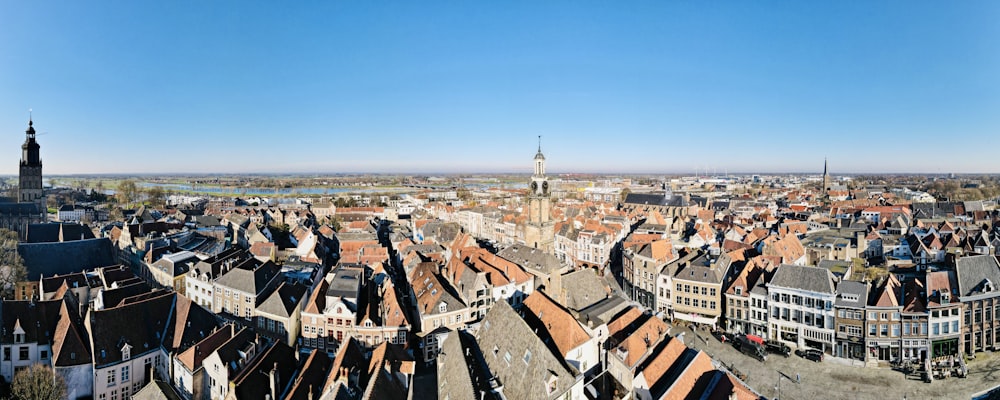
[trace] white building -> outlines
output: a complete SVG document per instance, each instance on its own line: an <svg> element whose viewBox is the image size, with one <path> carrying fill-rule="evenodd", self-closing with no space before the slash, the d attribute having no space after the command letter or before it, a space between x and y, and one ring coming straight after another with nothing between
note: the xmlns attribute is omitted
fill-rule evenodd
<svg viewBox="0 0 1000 400"><path fill-rule="evenodd" d="M768 337L790 343L800 348L810 347L830 353L834 346L835 311L833 306L836 295L832 275L828 269L811 266L804 266L781 264L777 270L768 286L770 314L768 322Z"/></svg>

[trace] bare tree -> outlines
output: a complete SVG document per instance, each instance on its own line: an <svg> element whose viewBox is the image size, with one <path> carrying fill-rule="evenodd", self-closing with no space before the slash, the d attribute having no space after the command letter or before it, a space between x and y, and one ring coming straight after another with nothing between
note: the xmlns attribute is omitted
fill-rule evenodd
<svg viewBox="0 0 1000 400"><path fill-rule="evenodd" d="M27 271L22 258L17 252L18 238L17 232L6 229L0 229L0 297L7 299L13 299L14 290L17 283L25 280L27 276Z"/></svg>
<svg viewBox="0 0 1000 400"><path fill-rule="evenodd" d="M60 376L51 368L40 363L36 363L25 369L15 374L12 382L11 391L11 398L18 400L60 400L66 396L67 387L64 379Z"/></svg>
<svg viewBox="0 0 1000 400"><path fill-rule="evenodd" d="M151 186L146 192L146 193L151 205L155 207L161 207L165 204L166 194L163 188L159 186Z"/></svg>
<svg viewBox="0 0 1000 400"><path fill-rule="evenodd" d="M125 180L120 182L116 190L116 196L121 203L128 207L135 201L139 192L138 186L136 184L133 180Z"/></svg>

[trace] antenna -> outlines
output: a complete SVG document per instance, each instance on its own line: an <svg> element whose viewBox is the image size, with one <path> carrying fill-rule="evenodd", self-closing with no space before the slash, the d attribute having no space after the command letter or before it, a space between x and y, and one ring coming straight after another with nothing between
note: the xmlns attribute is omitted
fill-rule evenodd
<svg viewBox="0 0 1000 400"><path fill-rule="evenodd" d="M538 151L540 154L541 150L541 135L538 135Z"/></svg>

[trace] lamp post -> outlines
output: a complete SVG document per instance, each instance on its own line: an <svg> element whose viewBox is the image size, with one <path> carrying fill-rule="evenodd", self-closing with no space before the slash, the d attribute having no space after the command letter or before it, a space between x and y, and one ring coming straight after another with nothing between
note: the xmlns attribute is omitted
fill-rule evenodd
<svg viewBox="0 0 1000 400"><path fill-rule="evenodd" d="M799 374L797 372L795 379L787 375L780 371L775 371L778 373L777 390L777 395L776 400L780 400L781 396L780 387L781 379L783 378L787 379L792 382L798 384L800 380Z"/></svg>

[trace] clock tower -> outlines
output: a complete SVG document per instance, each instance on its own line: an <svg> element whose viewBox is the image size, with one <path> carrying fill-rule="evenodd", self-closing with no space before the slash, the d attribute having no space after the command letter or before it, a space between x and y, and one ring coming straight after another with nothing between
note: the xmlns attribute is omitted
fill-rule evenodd
<svg viewBox="0 0 1000 400"><path fill-rule="evenodd" d="M545 174L545 157L541 151L539 135L539 147L534 159L534 172L529 183L527 199L528 207L528 217L524 233L525 244L529 246L550 254L553 254L554 232L554 223L551 219L551 198L550 185Z"/></svg>

